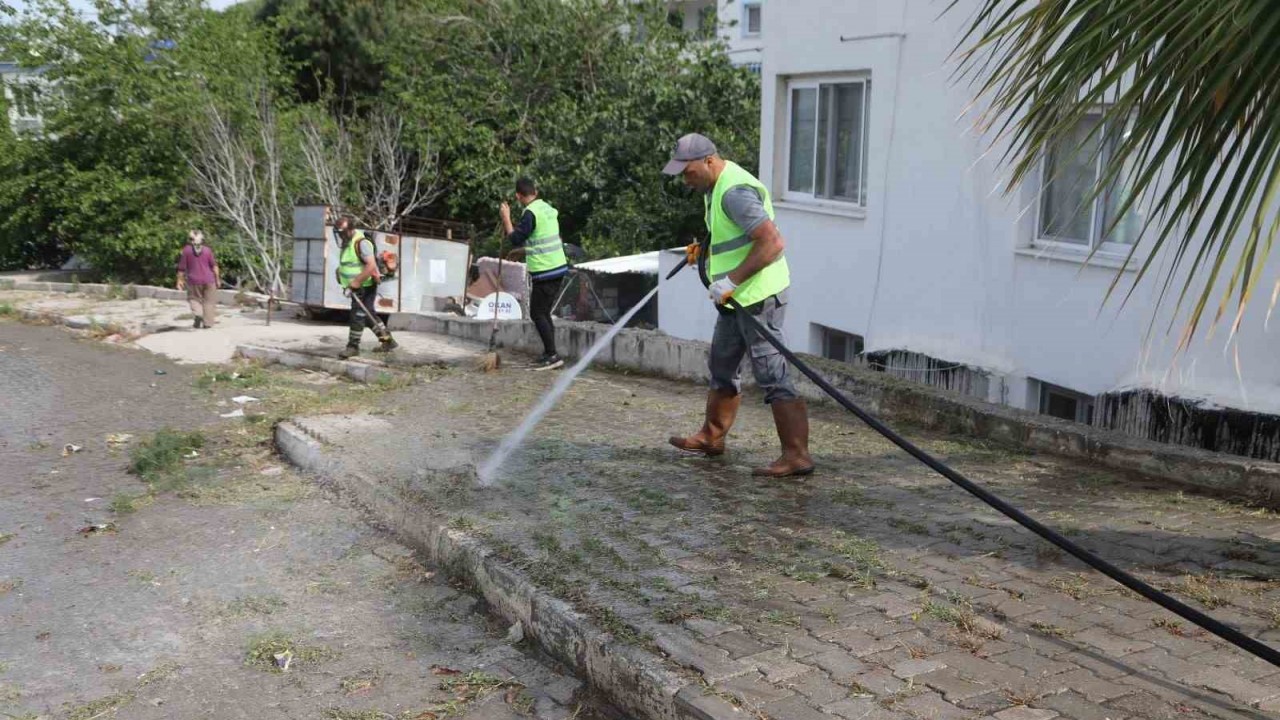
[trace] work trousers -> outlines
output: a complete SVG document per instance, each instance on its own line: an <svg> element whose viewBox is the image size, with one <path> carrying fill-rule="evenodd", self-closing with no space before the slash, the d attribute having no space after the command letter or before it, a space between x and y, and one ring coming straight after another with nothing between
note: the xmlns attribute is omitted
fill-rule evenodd
<svg viewBox="0 0 1280 720"><path fill-rule="evenodd" d="M781 293L741 310L721 308L712 339L709 362L710 389L741 391L740 367L745 356L749 355L753 374L757 384L763 390L765 403L797 399L797 395L786 360L755 327L747 322L741 313L749 313L781 341L785 315L786 297Z"/></svg>
<svg viewBox="0 0 1280 720"><path fill-rule="evenodd" d="M357 300L357 296L370 311L376 312L377 284L369 286L351 290L352 299L349 320L349 333L348 346L359 347L364 328L374 329L377 318L366 313Z"/></svg>
<svg viewBox="0 0 1280 720"><path fill-rule="evenodd" d="M553 279L533 281L530 300L530 315L544 347L544 356L557 355L555 333L552 317L555 302L562 288L563 276Z"/></svg>
<svg viewBox="0 0 1280 720"><path fill-rule="evenodd" d="M202 318L204 325L209 326L214 325L216 318L217 292L217 286L212 283L199 284L187 283L186 288L187 298L191 312L195 315Z"/></svg>

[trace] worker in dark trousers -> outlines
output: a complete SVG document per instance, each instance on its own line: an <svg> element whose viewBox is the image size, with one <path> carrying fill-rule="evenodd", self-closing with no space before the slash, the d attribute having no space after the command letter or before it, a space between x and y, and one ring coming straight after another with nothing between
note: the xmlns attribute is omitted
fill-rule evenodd
<svg viewBox="0 0 1280 720"><path fill-rule="evenodd" d="M374 352L388 352L399 346L389 332L369 313L374 312L377 298L377 284L382 279L377 265L376 250L372 241L354 227L354 219L344 214L337 222L335 229L340 243L341 251L337 272L339 284L351 294L352 300L349 321L349 333L347 346L339 353L339 357L344 359L356 356L360 353L360 343L365 326L377 333L380 326L384 334L378 337L380 343Z"/></svg>
<svg viewBox="0 0 1280 720"><path fill-rule="evenodd" d="M671 437L669 442L682 450L713 456L725 453L725 438L735 420L741 399L739 368L744 357L749 357L754 377L772 411L781 446L781 456L771 464L753 471L754 475L773 478L809 475L815 470L808 448L809 425L805 401L798 396L785 359L751 324L740 317L741 312L753 315L768 331L781 338L790 277L781 234L773 221L774 213L768 188L738 164L723 159L710 139L697 133L680 138L663 173L681 176L687 186L704 194L705 219L709 234L707 265L710 297L719 313L711 344L709 360L710 383L704 424L698 432L686 437ZM695 244L686 248L690 262L697 262L701 247ZM727 304L730 296L742 307L741 311Z"/></svg>
<svg viewBox="0 0 1280 720"><path fill-rule="evenodd" d="M516 200L525 208L518 225L513 226L509 205L504 201L500 207L500 213L507 240L513 247L523 249L527 269L532 281L529 313L544 346L544 354L534 363L535 370L548 370L562 367L564 363L557 353L552 313L565 276L568 272L567 260L560 236L557 210L538 196L538 189L532 179L523 176L516 182Z"/></svg>

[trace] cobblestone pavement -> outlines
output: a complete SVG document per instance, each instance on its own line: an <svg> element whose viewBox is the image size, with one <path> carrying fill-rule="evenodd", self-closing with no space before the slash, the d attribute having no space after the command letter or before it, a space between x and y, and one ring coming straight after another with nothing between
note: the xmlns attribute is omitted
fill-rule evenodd
<svg viewBox="0 0 1280 720"><path fill-rule="evenodd" d="M668 434L690 432L699 425L703 391L695 386L597 371L585 373L492 488L479 488L467 470L511 427L554 378L514 369L487 376L454 370L380 404L378 422L353 423L342 417L307 417L305 426L327 438L352 469L389 480L411 478L420 510L475 535L622 638L648 646L701 673L710 689L761 716L788 720L993 717L1003 720L1160 718L1262 718L1280 715L1280 669L1234 649L1086 568L923 468L844 414L827 407L815 411L811 443L821 470L805 483L756 481L748 468L772 459L777 447L770 418L756 396L747 399L724 460L682 457L664 443ZM1081 463L914 431L912 438L987 487L1111 561L1264 641L1280 645L1280 516Z"/></svg>
<svg viewBox="0 0 1280 720"><path fill-rule="evenodd" d="M258 384L233 381L227 372L192 368L146 353L81 339L62 329L0 321L0 565L0 718L168 718L337 719L464 717L473 720L526 717L560 720L573 716L583 695L579 681L506 642L506 627L493 627L477 601L344 507L283 467L261 440L269 436L270 422L218 418L234 395L252 392L269 408L277 397L319 408L329 402L320 396L358 389L326 378L303 384L312 375L244 368ZM130 450L165 426L203 432L207 445L160 491L126 472ZM277 674L247 661L270 637L297 645L289 671ZM595 711L583 708L576 718L595 718Z"/></svg>

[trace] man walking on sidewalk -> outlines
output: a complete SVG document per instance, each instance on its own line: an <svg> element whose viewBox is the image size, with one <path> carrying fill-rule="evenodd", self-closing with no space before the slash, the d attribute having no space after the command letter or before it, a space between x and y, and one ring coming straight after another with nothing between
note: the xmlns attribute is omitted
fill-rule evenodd
<svg viewBox="0 0 1280 720"><path fill-rule="evenodd" d="M514 248L524 248L526 267L532 279L530 314L544 347L544 354L535 362L535 370L548 370L562 367L564 362L557 354L552 312L564 278L568 271L567 259L560 236L557 210L538 196L538 190L532 178L523 177L516 182L516 199L525 209L517 226L513 226L509 205L504 201L500 206L500 214L507 240Z"/></svg>
<svg viewBox="0 0 1280 720"><path fill-rule="evenodd" d="M784 357L739 314L750 313L773 334L781 339L790 278L781 234L773 221L774 211L767 187L736 163L722 159L712 141L698 133L681 137L663 173L682 176L687 186L705 194L705 219L710 236L706 271L712 282L708 290L719 314L713 335L709 364L711 378L703 427L691 437L671 437L669 443L683 450L716 457L725 453L725 438L734 421L741 402L739 365L749 352L753 374L772 410L782 450L781 457L769 466L753 470L754 475L777 478L812 474L815 467L808 450L809 427L806 404L797 395ZM697 262L701 247L695 243L686 248L690 262ZM744 308L740 312L725 304L731 296Z"/></svg>
<svg viewBox="0 0 1280 720"><path fill-rule="evenodd" d="M220 285L220 269L211 248L205 246L203 233L199 230L192 230L189 234L189 241L183 248L178 261L176 286L179 291L185 290L190 308L195 317L193 323L194 328L211 328L216 322L217 291Z"/></svg>
<svg viewBox="0 0 1280 720"><path fill-rule="evenodd" d="M371 313L376 312L377 288L381 275L377 266L376 249L372 241L354 227L353 217L346 215L340 217L335 227L341 249L337 274L339 283L352 297L347 345L339 354L340 358L345 359L357 356L360 351L360 343L365 326L369 328L377 335L381 328L380 344L374 352L389 352L399 346L391 335Z"/></svg>

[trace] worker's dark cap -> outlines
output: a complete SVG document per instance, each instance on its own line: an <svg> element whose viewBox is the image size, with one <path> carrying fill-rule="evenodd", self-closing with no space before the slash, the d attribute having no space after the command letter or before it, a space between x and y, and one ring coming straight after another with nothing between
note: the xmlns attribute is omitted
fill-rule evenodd
<svg viewBox="0 0 1280 720"><path fill-rule="evenodd" d="M679 138L672 153L671 159L663 169L663 173L670 175L680 175L690 162L702 159L719 153L716 146L709 138L697 133L692 133Z"/></svg>

